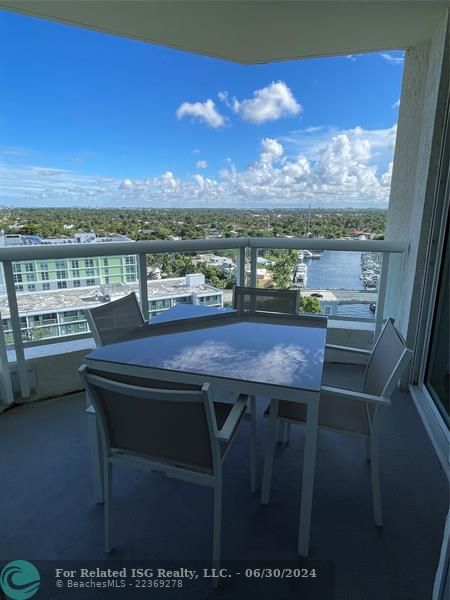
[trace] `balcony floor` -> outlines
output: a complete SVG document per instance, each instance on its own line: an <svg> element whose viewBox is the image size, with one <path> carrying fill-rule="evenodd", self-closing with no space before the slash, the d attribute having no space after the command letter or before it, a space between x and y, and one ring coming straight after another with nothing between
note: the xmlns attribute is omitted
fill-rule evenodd
<svg viewBox="0 0 450 600"><path fill-rule="evenodd" d="M398 391L394 395L392 409L385 414L381 438L382 484L385 526L381 532L373 526L369 473L364 440L327 431L320 431L311 539L311 557L335 561L336 600L423 600L430 597L448 503L448 486L409 395ZM93 501L89 452L83 394L74 394L65 397L12 408L0 416L1 461L0 470L1 560L26 559L32 560L57 559L103 560L103 508ZM110 559L209 560L211 555L212 497L210 490L159 475L117 467L114 476L114 539L116 548ZM291 444L277 448L270 506L260 506L259 492L252 496L249 489L249 423L244 421L224 466L223 559L295 559L304 435L302 427L292 427ZM267 421L262 415L266 402L260 399L258 481L262 477L263 451ZM331 366L327 382L342 384L348 371L341 366Z"/></svg>

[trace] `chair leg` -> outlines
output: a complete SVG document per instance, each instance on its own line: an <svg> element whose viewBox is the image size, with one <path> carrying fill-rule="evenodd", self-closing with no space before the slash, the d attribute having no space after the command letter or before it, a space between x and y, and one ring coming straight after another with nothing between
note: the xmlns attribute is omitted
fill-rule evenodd
<svg viewBox="0 0 450 600"><path fill-rule="evenodd" d="M257 458L256 435L257 426L256 419L256 403L255 396L250 396L250 405L251 427L251 494L255 493L256 489L257 469Z"/></svg>
<svg viewBox="0 0 450 600"><path fill-rule="evenodd" d="M221 543L222 521L222 489L221 480L214 485L214 504L213 527L213 569L220 569L221 553ZM213 579L212 587L218 587L220 578L218 577Z"/></svg>
<svg viewBox="0 0 450 600"><path fill-rule="evenodd" d="M98 432L97 420L95 414L88 414L88 431L91 457L93 480L94 493L95 501L98 503L104 503L103 476L103 453Z"/></svg>
<svg viewBox="0 0 450 600"><path fill-rule="evenodd" d="M286 445L290 443L291 427L291 423L288 421L286 421L285 428L285 436L284 440Z"/></svg>
<svg viewBox="0 0 450 600"><path fill-rule="evenodd" d="M265 457L261 499L261 504L268 504L269 500L271 483L274 458L277 435L277 426L279 422L278 418L278 400L272 399L270 407L269 420L268 440L267 440Z"/></svg>
<svg viewBox="0 0 450 600"><path fill-rule="evenodd" d="M379 459L377 437L373 433L370 437L371 474L371 480L373 501L374 519L376 526L383 526L382 506L381 497L380 478Z"/></svg>
<svg viewBox="0 0 450 600"><path fill-rule="evenodd" d="M112 535L112 474L112 464L108 461L104 461L104 508L105 530L105 552L110 553L112 549L112 543L111 539Z"/></svg>
<svg viewBox="0 0 450 600"><path fill-rule="evenodd" d="M370 436L371 438L370 434L367 438L366 443L366 458L369 463L371 460L371 447L370 449L371 443L371 441Z"/></svg>
<svg viewBox="0 0 450 600"><path fill-rule="evenodd" d="M279 443L283 442L282 441L282 428L283 424L281 421L277 420L276 427L276 441Z"/></svg>

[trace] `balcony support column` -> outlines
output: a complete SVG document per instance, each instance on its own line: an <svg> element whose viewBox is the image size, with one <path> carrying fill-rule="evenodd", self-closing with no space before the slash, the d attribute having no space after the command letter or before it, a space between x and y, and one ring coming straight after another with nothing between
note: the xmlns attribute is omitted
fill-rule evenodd
<svg viewBox="0 0 450 600"><path fill-rule="evenodd" d="M149 306L148 295L147 280L147 276L146 253L138 253L139 277L140 303L142 312L145 320L149 320Z"/></svg>
<svg viewBox="0 0 450 600"><path fill-rule="evenodd" d="M236 285L241 286L245 286L245 277L246 255L246 248L247 247L243 246L238 249L237 253L236 276Z"/></svg>
<svg viewBox="0 0 450 600"><path fill-rule="evenodd" d="M251 268L250 275L250 286L253 287L257 287L257 266L258 248L254 247L251 247L251 255L250 264Z"/></svg>
<svg viewBox="0 0 450 600"><path fill-rule="evenodd" d="M11 260L3 262L4 275L11 319L12 329L18 374L20 386L20 390L22 398L30 398L30 388L27 371L21 329L19 313L15 285Z"/></svg>
<svg viewBox="0 0 450 600"><path fill-rule="evenodd" d="M388 252L383 253L381 274L380 278L379 287L375 316L375 327L374 344L376 341L381 331L382 326L384 317L384 309L386 296L388 275L389 275L389 265L390 253Z"/></svg>

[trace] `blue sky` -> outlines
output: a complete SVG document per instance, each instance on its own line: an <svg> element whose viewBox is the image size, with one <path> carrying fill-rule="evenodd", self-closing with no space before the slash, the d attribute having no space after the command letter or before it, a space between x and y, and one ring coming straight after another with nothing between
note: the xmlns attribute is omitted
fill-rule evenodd
<svg viewBox="0 0 450 600"><path fill-rule="evenodd" d="M0 63L0 146L2 167L0 201L7 205L168 206L308 206L387 206L403 65L402 52L394 52L245 66L1 11L0 16L0 38L3 42Z"/></svg>

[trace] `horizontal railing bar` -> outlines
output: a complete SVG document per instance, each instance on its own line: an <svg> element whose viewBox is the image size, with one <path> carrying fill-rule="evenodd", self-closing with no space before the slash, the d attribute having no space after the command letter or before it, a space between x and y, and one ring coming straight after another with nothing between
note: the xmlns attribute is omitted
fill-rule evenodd
<svg viewBox="0 0 450 600"><path fill-rule="evenodd" d="M253 238L249 238L249 247L263 248L286 249L311 250L361 251L362 252L386 252L401 253L407 249L406 243L398 241L376 240L349 240L327 239L291 238Z"/></svg>
<svg viewBox="0 0 450 600"><path fill-rule="evenodd" d="M72 258L102 256L112 256L161 253L192 252L217 249L235 249L247 246L248 238L221 238L219 239L177 240L146 240L126 242L91 243L70 245L58 244L0 248L0 261L7 260L17 261L59 258Z"/></svg>
<svg viewBox="0 0 450 600"><path fill-rule="evenodd" d="M388 252L401 253L407 249L406 243L398 241L376 240L346 240L324 239L294 238L270 238L244 237L240 238L201 239L195 240L144 240L132 242L118 242L77 244L69 245L60 244L48 245L33 245L22 247L13 246L0 248L0 261L14 261L35 260L57 258L71 258L126 255L144 253L142 254L192 252L214 250L235 249L248 247L255 248L329 250L354 251Z"/></svg>

